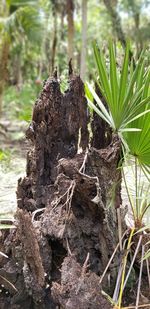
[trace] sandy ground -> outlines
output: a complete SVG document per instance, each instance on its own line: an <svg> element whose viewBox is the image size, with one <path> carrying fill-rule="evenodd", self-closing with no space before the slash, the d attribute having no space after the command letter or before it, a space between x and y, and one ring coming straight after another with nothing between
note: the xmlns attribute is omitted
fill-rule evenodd
<svg viewBox="0 0 150 309"><path fill-rule="evenodd" d="M16 157L12 157L11 161L9 164L9 168L2 165L0 167L0 177L1 181L0 192L0 213L3 214L3 213L8 215L8 214L12 216L14 213L16 209L17 205L16 194L17 182L19 178L24 176L25 174L25 170L26 162L25 158L14 156Z"/></svg>
<svg viewBox="0 0 150 309"><path fill-rule="evenodd" d="M17 206L16 194L17 184L19 178L25 176L26 164L26 160L27 146L25 138L25 131L27 127L27 123L18 121L8 121L4 121L5 126L7 126L7 130L5 136L0 134L0 149L6 151L10 153L7 160L3 161L2 159L0 162L0 215L4 214L9 217L13 216Z"/></svg>

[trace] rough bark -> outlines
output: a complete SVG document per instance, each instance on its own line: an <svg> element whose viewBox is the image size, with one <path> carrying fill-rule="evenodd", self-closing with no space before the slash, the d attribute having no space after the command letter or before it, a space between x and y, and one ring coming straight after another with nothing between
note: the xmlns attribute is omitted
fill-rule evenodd
<svg viewBox="0 0 150 309"><path fill-rule="evenodd" d="M61 284L53 283L52 290L52 294L54 299L56 300L57 304L61 305L61 308L69 309L76 308L87 309L94 308L92 309L101 308L110 309L110 305L108 301L102 297L101 292L101 288L99 284L99 277L94 273L90 272L86 272L86 265L84 264L82 268L73 257L66 257L62 265L61 276Z"/></svg>
<svg viewBox="0 0 150 309"><path fill-rule="evenodd" d="M98 113L93 112L93 117L91 125L93 134L91 141L91 145L96 148L99 149L107 147L110 143L112 138L112 133L111 129L107 123L101 118L96 114ZM100 90L100 89L96 83L95 85L95 89L97 94L107 109L108 107L108 106L105 99ZM97 106L96 100L95 103Z"/></svg>
<svg viewBox="0 0 150 309"><path fill-rule="evenodd" d="M85 308L98 309L102 307L106 309L111 307L107 300L102 296L99 282L100 276L103 272L117 242L117 230L116 209L109 207L112 194L111 189L118 180L117 162L120 154L120 142L116 136L112 136L112 141L106 148L100 149L92 148L87 151L88 143L88 134L87 127L88 121L86 101L83 84L79 76L74 76L70 67L69 87L65 94L61 94L56 72L53 77L48 79L45 83L42 91L34 106L32 121L27 131L27 137L31 143L31 148L27 157L27 171L25 178L19 179L17 192L18 208L16 216L17 224L17 229L3 236L0 249L9 256L9 261L1 256L0 265L0 275L6 279L7 283L0 277L1 283L4 287L0 297L1 308L20 309L48 309L52 308L79 309ZM113 280L115 277L115 268L113 264L109 271ZM80 135L80 148L82 152L78 153ZM117 255L113 262L117 264ZM105 282L107 287L107 279Z"/></svg>

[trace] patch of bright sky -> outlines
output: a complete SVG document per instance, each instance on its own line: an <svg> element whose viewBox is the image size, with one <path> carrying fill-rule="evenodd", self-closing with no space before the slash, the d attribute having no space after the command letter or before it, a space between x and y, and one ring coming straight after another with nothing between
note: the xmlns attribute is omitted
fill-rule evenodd
<svg viewBox="0 0 150 309"><path fill-rule="evenodd" d="M146 4L148 5L143 5L143 7L141 9L141 13L144 15L148 16L150 19L150 3ZM128 12L124 10L119 8L119 10L118 11L121 18L128 18L129 16L130 14L131 16L130 12Z"/></svg>

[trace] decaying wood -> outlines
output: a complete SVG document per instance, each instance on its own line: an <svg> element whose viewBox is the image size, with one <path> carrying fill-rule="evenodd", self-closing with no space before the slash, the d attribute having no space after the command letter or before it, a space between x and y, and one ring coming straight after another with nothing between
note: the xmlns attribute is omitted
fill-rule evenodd
<svg viewBox="0 0 150 309"><path fill-rule="evenodd" d="M44 267L43 269L42 260L40 254L40 250L36 234L31 220L31 216L27 213L22 210L18 210L17 213L18 223L17 236L22 245L22 251L24 264L23 267L23 271L26 288L31 292L32 290L33 297L35 293L36 295L36 299L39 298L43 288L45 284Z"/></svg>
<svg viewBox="0 0 150 309"><path fill-rule="evenodd" d="M112 135L112 131L109 125L101 118L96 114L98 113L93 112L93 118L91 124L93 134L92 137L91 141L91 145L97 149L100 149L105 148L111 143ZM100 89L96 82L95 85L95 90L100 99L106 108L106 109L108 108L107 105L106 101L100 90ZM95 100L95 105L97 105L97 103Z"/></svg>
<svg viewBox="0 0 150 309"><path fill-rule="evenodd" d="M111 307L108 301L102 297L101 292L101 288L99 285L99 278L96 274L91 272L86 272L83 276L82 268L76 261L73 257L66 257L62 265L61 274L61 284L53 283L52 290L52 294L58 305L59 305L64 309L81 308L79 309L91 308L95 309L100 308L110 309Z"/></svg>
<svg viewBox="0 0 150 309"><path fill-rule="evenodd" d="M120 155L120 142L116 136L112 136L111 143L102 149L89 147L87 102L84 93L84 86L79 76L70 75L69 88L63 95L56 74L44 83L43 89L34 106L32 121L27 131L27 137L31 145L27 158L27 165L26 176L18 181L17 197L18 201L17 220L17 229L6 236L4 248L9 257L9 262L3 261L0 265L2 274L14 284L18 291L14 293L11 289L7 287L9 294L7 298L2 294L1 299L4 306L1 308L20 309L48 309L52 308L79 309L86 308L97 309L102 308L106 309L111 307L101 294L101 288L99 284L99 280L118 241L116 211L115 207L109 207L111 200L113 188L118 181L119 173L116 168ZM110 268L111 277L115 277L115 267ZM119 203L120 193L118 189L117 194ZM117 264L117 257L113 262ZM13 276L9 276L12 271ZM105 283L107 284L107 275ZM80 154L78 151L80 146Z"/></svg>

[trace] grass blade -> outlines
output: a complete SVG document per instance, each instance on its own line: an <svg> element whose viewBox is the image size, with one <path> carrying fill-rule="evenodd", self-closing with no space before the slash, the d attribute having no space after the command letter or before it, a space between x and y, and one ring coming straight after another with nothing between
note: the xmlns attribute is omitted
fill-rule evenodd
<svg viewBox="0 0 150 309"><path fill-rule="evenodd" d="M128 73L129 57L129 49L130 51L129 41L126 46L125 54L124 59L121 75L120 82L119 90L120 88L119 95L119 105L123 106L121 105L123 104L126 91L127 84L128 78Z"/></svg>
<svg viewBox="0 0 150 309"><path fill-rule="evenodd" d="M112 43L112 41L109 46L110 63L110 78L111 90L112 94L113 106L115 110L115 115L117 110L118 104L117 105L118 98L118 87L117 72L115 56L114 51L114 47Z"/></svg>
<svg viewBox="0 0 150 309"><path fill-rule="evenodd" d="M102 53L101 52L98 48L95 42L94 41L93 46L94 54L95 58L99 73L100 81L104 90L108 105L109 103L110 105L111 99L111 94L109 82L108 76L105 63L103 57Z"/></svg>
<svg viewBox="0 0 150 309"><path fill-rule="evenodd" d="M93 88L91 86L89 83L86 83L86 87L87 87L92 96L95 100L98 105L98 106L104 115L106 119L107 118L110 123L110 116L106 108L103 103L102 103L100 99Z"/></svg>

